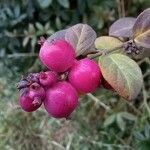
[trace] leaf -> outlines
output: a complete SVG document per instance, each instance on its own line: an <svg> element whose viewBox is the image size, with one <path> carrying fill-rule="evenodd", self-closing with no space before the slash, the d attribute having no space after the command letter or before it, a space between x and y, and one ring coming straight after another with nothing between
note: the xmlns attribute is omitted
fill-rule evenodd
<svg viewBox="0 0 150 150"><path fill-rule="evenodd" d="M31 41L31 45L34 50L35 44L36 46L37 38L36 37L33 37Z"/></svg>
<svg viewBox="0 0 150 150"><path fill-rule="evenodd" d="M35 24L38 29L38 30L43 31L44 29L43 25L38 22L35 23Z"/></svg>
<svg viewBox="0 0 150 150"><path fill-rule="evenodd" d="M110 26L109 30L109 34L110 36L123 37L131 37L132 35L132 29L135 22L136 18L130 17L124 17L126 18L122 18L116 21Z"/></svg>
<svg viewBox="0 0 150 150"><path fill-rule="evenodd" d="M116 116L116 114L114 114L108 117L107 118L104 123L105 128L106 127L112 124L113 123L114 123Z"/></svg>
<svg viewBox="0 0 150 150"><path fill-rule="evenodd" d="M102 73L102 74L105 79L114 89L119 95L128 100L131 100L136 98L140 91L142 87L143 83L142 75L141 70L135 61L124 55L115 53L113 54L111 54L99 57L99 65L101 69Z"/></svg>
<svg viewBox="0 0 150 150"><path fill-rule="evenodd" d="M140 14L137 18L135 23L133 27L133 38L136 44L145 48L150 48L150 17L149 19L150 13L150 8L147 9Z"/></svg>
<svg viewBox="0 0 150 150"><path fill-rule="evenodd" d="M116 119L117 124L119 128L123 131L125 130L125 124L124 120L123 120L121 115L119 114L117 114Z"/></svg>
<svg viewBox="0 0 150 150"><path fill-rule="evenodd" d="M24 38L23 42L23 46L24 48L27 44L29 40L29 36L28 36Z"/></svg>
<svg viewBox="0 0 150 150"><path fill-rule="evenodd" d="M58 31L51 35L47 40L49 42L50 42L55 39L58 39L56 40L60 39L65 40L65 38L66 30L61 30L59 31Z"/></svg>
<svg viewBox="0 0 150 150"><path fill-rule="evenodd" d="M102 37L98 37L95 41L95 48L99 49L100 50L111 49L119 46L123 44L123 42L117 38L116 37L106 36L100 36Z"/></svg>
<svg viewBox="0 0 150 150"><path fill-rule="evenodd" d="M67 29L65 37L66 41L68 41L73 47L76 51L76 55L78 56L80 55L84 55L90 51L94 50L94 42L96 38L96 34L95 32L89 25L85 24L77 24L73 26L68 29Z"/></svg>
<svg viewBox="0 0 150 150"><path fill-rule="evenodd" d="M60 5L66 8L69 8L69 0L57 0Z"/></svg>
<svg viewBox="0 0 150 150"><path fill-rule="evenodd" d="M133 115L133 114L126 112L121 112L120 115L124 118L128 120L135 121L136 120L136 116Z"/></svg>
<svg viewBox="0 0 150 150"><path fill-rule="evenodd" d="M30 34L35 32L35 28L34 28L33 24L29 24L29 25L28 29Z"/></svg>
<svg viewBox="0 0 150 150"><path fill-rule="evenodd" d="M47 8L52 2L52 0L38 0L38 2L41 8Z"/></svg>
<svg viewBox="0 0 150 150"><path fill-rule="evenodd" d="M139 132L135 132L134 135L136 139L140 140L144 140L144 138L143 134L142 134Z"/></svg>

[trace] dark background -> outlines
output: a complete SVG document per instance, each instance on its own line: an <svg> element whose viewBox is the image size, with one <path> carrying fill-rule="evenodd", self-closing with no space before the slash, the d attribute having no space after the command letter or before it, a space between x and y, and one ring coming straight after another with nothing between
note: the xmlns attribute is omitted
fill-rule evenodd
<svg viewBox="0 0 150 150"><path fill-rule="evenodd" d="M116 20L121 17L130 16L136 17L137 15L150 6L150 0L0 0L0 150L150 150L150 104L149 104L149 95L150 94L150 78L149 79L150 67L150 58L145 58L141 60L136 60L142 70L144 76L144 86L141 92L137 98L132 104L122 99L112 92L101 89L94 94L99 100L93 100L87 96L80 97L80 105L74 113L71 120L66 121L62 119L62 120L57 120L49 117L48 116L43 108L41 108L39 110L33 113L25 113L18 107L18 93L16 89L16 84L22 74L27 74L28 72L37 72L43 69L37 56L40 47L38 46L37 41L40 36L48 37L56 31L80 22L89 24L97 32L98 36L107 35L109 26ZM99 100L107 105L110 106L111 110L107 111L99 103Z"/></svg>

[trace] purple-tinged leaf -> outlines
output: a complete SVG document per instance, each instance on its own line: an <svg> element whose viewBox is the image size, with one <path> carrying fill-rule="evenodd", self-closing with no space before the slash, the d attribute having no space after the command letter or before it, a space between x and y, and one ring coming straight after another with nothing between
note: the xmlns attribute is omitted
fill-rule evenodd
<svg viewBox="0 0 150 150"><path fill-rule="evenodd" d="M133 27L133 38L135 42L138 46L141 46L145 48L150 48L150 8L147 9L140 14L137 18L135 23Z"/></svg>
<svg viewBox="0 0 150 150"><path fill-rule="evenodd" d="M111 25L109 29L109 35L119 37L132 37L132 29L135 22L136 18L130 17L124 17L126 18L122 18L118 20Z"/></svg>
<svg viewBox="0 0 150 150"><path fill-rule="evenodd" d="M77 24L67 29L65 36L65 40L72 45L72 46L75 50L76 52L76 56L84 55L93 50L94 50L94 42L96 38L96 34L95 32L89 25L85 24Z"/></svg>
<svg viewBox="0 0 150 150"><path fill-rule="evenodd" d="M63 30L61 30L56 32L50 36L47 40L49 42L51 42L53 40L59 40L60 39L65 40L65 36L66 32L67 29Z"/></svg>

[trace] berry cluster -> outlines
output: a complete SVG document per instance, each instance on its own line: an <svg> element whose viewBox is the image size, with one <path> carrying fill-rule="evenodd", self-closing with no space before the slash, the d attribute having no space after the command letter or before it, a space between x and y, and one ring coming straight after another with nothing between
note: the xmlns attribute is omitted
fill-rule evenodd
<svg viewBox="0 0 150 150"><path fill-rule="evenodd" d="M100 69L96 62L88 58L84 58L77 60L75 55L75 51L69 43L64 40L54 40L49 43L46 39L42 44L39 54L39 57L42 63L47 67L49 71L37 73L33 73L29 74L26 78L21 79L17 86L20 92L20 96L19 100L21 108L25 111L30 112L34 111L40 107L43 103L46 110L50 116L57 118L68 118L73 111L74 111L78 104L78 96L81 94L85 94L90 92L94 92L98 87L100 87L102 83L104 87L108 89L113 89L102 76Z"/></svg>

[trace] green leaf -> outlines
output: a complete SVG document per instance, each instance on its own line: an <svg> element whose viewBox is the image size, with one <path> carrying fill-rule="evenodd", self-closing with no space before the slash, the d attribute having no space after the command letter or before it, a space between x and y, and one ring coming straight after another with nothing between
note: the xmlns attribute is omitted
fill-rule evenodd
<svg viewBox="0 0 150 150"><path fill-rule="evenodd" d="M125 130L125 124L124 120L123 120L121 115L119 114L121 113L117 114L116 119L117 124L119 128L123 131Z"/></svg>
<svg viewBox="0 0 150 150"><path fill-rule="evenodd" d="M133 114L126 112L121 112L120 115L124 118L128 120L135 121L136 120L136 116L133 115Z"/></svg>
<svg viewBox="0 0 150 150"><path fill-rule="evenodd" d="M36 46L37 38L36 37L33 37L31 41L31 45L34 50L35 44Z"/></svg>
<svg viewBox="0 0 150 150"><path fill-rule="evenodd" d="M116 21L110 26L109 31L109 35L119 37L131 37L132 35L132 29L136 19L132 17L126 17L122 18Z"/></svg>
<svg viewBox="0 0 150 150"><path fill-rule="evenodd" d="M111 54L99 57L99 65L101 69L103 75L105 79L114 89L118 94L128 100L131 100L136 98L139 93L141 89L143 84L143 80L141 70L135 61L134 61L125 55L113 53L115 54Z"/></svg>
<svg viewBox="0 0 150 150"><path fill-rule="evenodd" d="M47 8L52 2L52 0L38 0L38 2L41 8Z"/></svg>
<svg viewBox="0 0 150 150"><path fill-rule="evenodd" d="M60 5L66 8L69 8L69 0L57 0Z"/></svg>
<svg viewBox="0 0 150 150"><path fill-rule="evenodd" d="M135 23L133 27L133 38L136 44L145 48L150 48L150 18L149 20L150 12L150 8L147 9L140 14L137 18Z"/></svg>
<svg viewBox="0 0 150 150"><path fill-rule="evenodd" d="M105 128L106 127L112 124L112 122L113 124L116 118L116 114L114 114L108 117L107 118L104 123Z"/></svg>
<svg viewBox="0 0 150 150"><path fill-rule="evenodd" d="M44 29L43 25L38 22L35 23L37 24L35 24L38 29L38 30L43 31Z"/></svg>
<svg viewBox="0 0 150 150"><path fill-rule="evenodd" d="M24 38L23 43L24 48L27 44L29 40L29 37L28 36Z"/></svg>
<svg viewBox="0 0 150 150"><path fill-rule="evenodd" d="M123 42L117 38L109 36L100 36L102 37L98 37L95 41L95 48L100 50L111 49L119 46L123 44Z"/></svg>
<svg viewBox="0 0 150 150"><path fill-rule="evenodd" d="M28 26L29 30L29 33L33 34L35 32L35 28L34 28L33 24L29 24L29 28Z"/></svg>
<svg viewBox="0 0 150 150"><path fill-rule="evenodd" d="M95 32L89 25L85 24L77 24L73 26L68 29L67 30L65 36L65 40L72 45L72 47L76 50L76 54L77 56L82 55L84 55L90 51L94 50L94 42L96 38L96 34Z"/></svg>

